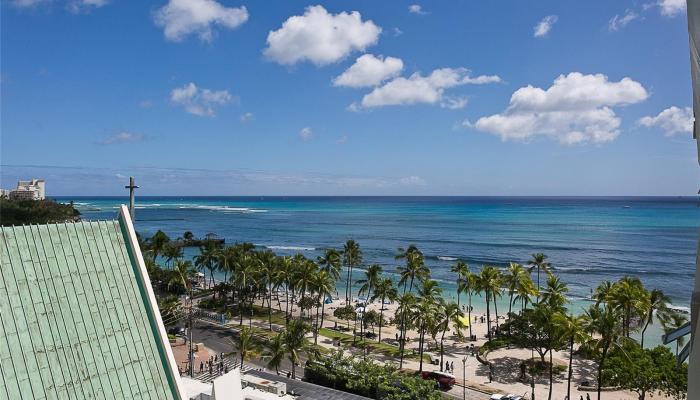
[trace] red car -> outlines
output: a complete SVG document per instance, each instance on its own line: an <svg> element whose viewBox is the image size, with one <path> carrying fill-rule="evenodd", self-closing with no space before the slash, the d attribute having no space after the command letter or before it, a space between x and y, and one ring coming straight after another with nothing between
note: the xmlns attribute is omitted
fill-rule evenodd
<svg viewBox="0 0 700 400"><path fill-rule="evenodd" d="M440 388L445 390L449 390L455 385L456 381L455 376L448 373L436 371L424 371L420 374L424 380L432 380L436 381Z"/></svg>

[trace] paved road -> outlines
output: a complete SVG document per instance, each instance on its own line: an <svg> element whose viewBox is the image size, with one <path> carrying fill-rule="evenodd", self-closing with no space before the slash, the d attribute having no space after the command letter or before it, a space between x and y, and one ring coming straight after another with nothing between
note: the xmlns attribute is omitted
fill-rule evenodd
<svg viewBox="0 0 700 400"><path fill-rule="evenodd" d="M222 327L219 325L201 321L196 321L192 334L194 343L203 343L207 347L218 353L228 353L236 350L230 341L235 339L234 332L229 328ZM291 371L292 363L285 359L280 366L280 374ZM244 363L250 364L256 368L264 368L266 363L259 359L253 359ZM307 360L302 357L300 364L302 365L297 367L295 372L297 377L303 377L304 371L303 366Z"/></svg>

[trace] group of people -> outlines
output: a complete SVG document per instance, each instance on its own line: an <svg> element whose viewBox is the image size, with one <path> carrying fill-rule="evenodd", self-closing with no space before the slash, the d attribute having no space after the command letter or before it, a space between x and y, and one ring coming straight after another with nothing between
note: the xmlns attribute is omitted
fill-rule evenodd
<svg viewBox="0 0 700 400"><path fill-rule="evenodd" d="M446 361L445 364L445 371L449 373L450 372L454 373L454 361L450 362L451 361Z"/></svg>
<svg viewBox="0 0 700 400"><path fill-rule="evenodd" d="M199 373L203 372L205 368L205 364L210 374L214 374L214 369L216 369L216 373L219 375L228 373L228 367L224 363L224 353L222 353L213 355L215 356L210 356L210 359L205 362L203 361L200 362Z"/></svg>

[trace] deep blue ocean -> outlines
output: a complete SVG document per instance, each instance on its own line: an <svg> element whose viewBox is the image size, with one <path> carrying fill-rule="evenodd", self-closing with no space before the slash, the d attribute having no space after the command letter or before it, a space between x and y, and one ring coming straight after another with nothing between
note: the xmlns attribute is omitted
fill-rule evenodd
<svg viewBox="0 0 700 400"><path fill-rule="evenodd" d="M346 239L354 239L361 244L366 264L379 263L388 272L395 272L397 248L415 244L423 251L434 278L440 280L448 293L454 290L454 276L448 269L459 258L476 270L485 264L504 266L511 261L526 263L532 253L542 252L548 255L554 269L569 286L573 298L585 298L602 280L614 280L625 275L638 275L648 287L661 289L672 297L676 305L687 307L693 285L700 216L699 199L692 197L535 198L531 197L137 197L136 230L147 236L161 229L174 238L189 230L199 237L213 232L229 243L247 241L285 255L300 252L315 259L327 247L341 248ZM129 202L126 197L60 197L59 201L74 201L86 219L115 219L118 205ZM197 250L191 249L185 253L191 257Z"/></svg>

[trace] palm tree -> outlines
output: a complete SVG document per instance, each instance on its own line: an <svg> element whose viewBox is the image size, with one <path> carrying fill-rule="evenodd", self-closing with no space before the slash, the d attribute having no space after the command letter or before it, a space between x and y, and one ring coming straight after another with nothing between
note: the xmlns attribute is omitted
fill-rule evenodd
<svg viewBox="0 0 700 400"><path fill-rule="evenodd" d="M262 272L261 276L264 277L263 284L267 286L268 302L268 314L269 330L272 331L272 307L271 305L274 281L274 277L277 271L277 265L278 257L271 251L268 250L257 254L257 255L262 267Z"/></svg>
<svg viewBox="0 0 700 400"><path fill-rule="evenodd" d="M295 266L292 257L288 256L283 256L279 261L278 269L275 277L278 284L279 285L284 283L285 289L286 304L285 309L285 324L288 324L290 319L290 305L289 292L292 287L293 278Z"/></svg>
<svg viewBox="0 0 700 400"><path fill-rule="evenodd" d="M432 297L421 297L416 306L415 313L415 317L418 326L419 340L419 372L422 372L425 334L430 331L437 325L435 316L438 312L435 299Z"/></svg>
<svg viewBox="0 0 700 400"><path fill-rule="evenodd" d="M280 332L270 340L268 345L262 356L263 358L267 360L266 368L275 370L277 375L279 375L279 368L286 354L286 349L284 336L284 332Z"/></svg>
<svg viewBox="0 0 700 400"><path fill-rule="evenodd" d="M671 302L671 298L658 289L653 289L649 295L649 306L644 322L644 326L641 333L641 347L644 348L644 339L645 333L649 325L653 323L655 313L658 321L667 321L671 314L671 310L667 307Z"/></svg>
<svg viewBox="0 0 700 400"><path fill-rule="evenodd" d="M368 301L372 294L372 289L378 282L381 278L382 268L379 264L371 264L365 272L365 277L355 282L361 286L358 292L358 295L363 295L361 294L367 293L367 297ZM364 342L365 339L364 332L364 320L365 312L363 312L361 316L361 334ZM367 303L364 307L366 311Z"/></svg>
<svg viewBox="0 0 700 400"><path fill-rule="evenodd" d="M630 336L632 318L637 317L642 318L646 317L646 311L649 307L649 296L640 279L636 277L626 277L622 278L612 286L612 290L608 297L608 303L622 312L623 320L623 332L626 338Z"/></svg>
<svg viewBox="0 0 700 400"><path fill-rule="evenodd" d="M295 371L300 359L300 353L303 351L308 351L309 346L306 335L309 330L309 326L300 319L292 319L287 326L284 336L284 342L289 361L292 363L292 379L296 379Z"/></svg>
<svg viewBox="0 0 700 400"><path fill-rule="evenodd" d="M404 294L398 298L398 306L396 313L400 321L399 332L400 364L399 369L403 368L403 363L405 347L407 326L407 321L412 313L417 300L413 294L409 292Z"/></svg>
<svg viewBox="0 0 700 400"><path fill-rule="evenodd" d="M592 300L595 300L595 305L597 306L602 303L607 303L610 297L613 290L613 283L607 280L601 282L592 295Z"/></svg>
<svg viewBox="0 0 700 400"><path fill-rule="evenodd" d="M294 285L296 289L300 294L300 303L304 306L307 292L311 287L315 276L318 272L318 267L314 261L309 260L302 256L296 258L297 262ZM300 307L300 315L303 315L304 308Z"/></svg>
<svg viewBox="0 0 700 400"><path fill-rule="evenodd" d="M167 234L160 230L158 230L150 239L148 242L148 246L153 256L153 260L156 261L157 257L162 253L164 249L166 244L170 242L170 239Z"/></svg>
<svg viewBox="0 0 700 400"><path fill-rule="evenodd" d="M168 283L168 287L169 286L174 283L178 283L182 285L187 291L188 294L191 298L192 287L191 283L191 279L194 275L195 271L192 267L191 261L187 260L175 260L174 267L175 273L172 280Z"/></svg>
<svg viewBox="0 0 700 400"><path fill-rule="evenodd" d="M484 292L487 309L487 325L489 342L492 340L490 313L490 300L493 296L494 302L496 298L495 293L499 293L501 286L501 277L500 271L495 267L486 265L476 277L475 282L475 290L479 293Z"/></svg>
<svg viewBox="0 0 700 400"><path fill-rule="evenodd" d="M213 284L213 272L216 268L218 260L218 256L219 246L215 243L217 242L209 241L205 245L200 247L200 254L195 257L195 265L198 269L203 270L207 269L210 273L210 284Z"/></svg>
<svg viewBox="0 0 700 400"><path fill-rule="evenodd" d="M240 330L238 339L236 343L236 348L240 355L240 367L243 371L244 361L249 360L253 354L257 352L257 347L253 340L253 330L247 327L244 327Z"/></svg>
<svg viewBox="0 0 700 400"><path fill-rule="evenodd" d="M473 323L471 322L472 300L472 296L474 292L476 279L476 275L468 271L464 276L464 280L462 284L464 288L463 287L463 291L467 293L468 301L468 305L467 309L469 322L469 329L470 341L473 336L472 327Z"/></svg>
<svg viewBox="0 0 700 400"><path fill-rule="evenodd" d="M405 295L408 285L408 292L412 292L415 279L421 280L426 279L430 276L430 270L425 265L423 254L414 246L410 246L408 250L396 257L405 258L406 262L405 266L399 266L397 269L400 276L399 285L403 285L403 292Z"/></svg>
<svg viewBox="0 0 700 400"><path fill-rule="evenodd" d="M602 372L606 358L612 348L621 348L620 341L624 336L624 329L620 322L622 316L619 310L609 305L602 306L594 304L586 313L584 317L586 330L594 336L589 341L594 350L599 351L600 357L597 370L598 378L598 400L601 398L601 390L603 383L603 376Z"/></svg>
<svg viewBox="0 0 700 400"><path fill-rule="evenodd" d="M317 259L317 263L319 264L321 270L325 270L335 282L340 279L340 274L342 267L341 255L340 252L334 249L326 249L323 256L319 256Z"/></svg>
<svg viewBox="0 0 700 400"><path fill-rule="evenodd" d="M573 362L573 349L575 343L583 343L589 339L589 337L586 333L585 328L585 318L582 316L575 316L571 314L567 315L562 313L558 313L554 315L553 322L560 336L568 342L569 346L569 357L567 383L567 399L571 399L570 392Z"/></svg>
<svg viewBox="0 0 700 400"><path fill-rule="evenodd" d="M247 297L252 297L250 292L255 285L257 277L260 271L259 264L259 260L254 256L250 254L244 254L236 261L236 273L234 277L234 284L239 293L239 311L240 315L239 326L241 326L243 322L243 315L245 304ZM249 323L252 327L252 314ZM252 307L250 311L252 312Z"/></svg>
<svg viewBox="0 0 700 400"><path fill-rule="evenodd" d="M511 262L509 265L508 271L504 277L504 283L508 289L509 297L509 306L508 315L510 320L510 315L512 311L512 307L514 295L518 290L520 288L524 285L526 280L529 276L523 266L517 263Z"/></svg>
<svg viewBox="0 0 700 400"><path fill-rule="evenodd" d="M438 319L439 323L438 325L442 332L440 343L440 370L443 371L444 339L445 334L449 327L449 324L459 320L459 318L464 315L460 310L459 305L453 302L446 303L443 299L440 299L438 309L440 313Z"/></svg>
<svg viewBox="0 0 700 400"><path fill-rule="evenodd" d="M343 263L347 269L346 292L346 304L349 304L352 294L352 271L354 267L360 265L362 262L362 252L358 243L351 239L345 243L343 253Z"/></svg>
<svg viewBox="0 0 700 400"><path fill-rule="evenodd" d="M532 258L529 262L530 266L529 270L530 274L535 268L537 271L537 288L539 293L540 288L540 271L542 270L549 274L551 265L547 261L547 256L542 253L536 253L532 254ZM538 295L538 303L539 301L539 294Z"/></svg>
<svg viewBox="0 0 700 400"><path fill-rule="evenodd" d="M393 284L393 282L390 278L386 278L381 280L376 284L373 295L370 300L370 301L374 302L377 298L381 300L379 324L379 329L378 342L381 343L382 326L384 321L384 316L383 318L385 308L384 305L386 300L392 300L396 299L397 295L397 291Z"/></svg>
<svg viewBox="0 0 700 400"><path fill-rule="evenodd" d="M457 274L457 306L459 307L460 303L460 299L461 295L466 288L466 276L470 273L469 266L461 260L457 262L452 267L450 271Z"/></svg>
<svg viewBox="0 0 700 400"><path fill-rule="evenodd" d="M168 267L172 268L174 261L183 257L183 252L182 248L168 241L163 247L162 252L162 256L166 259L166 263Z"/></svg>
<svg viewBox="0 0 700 400"><path fill-rule="evenodd" d="M668 318L662 321L663 327L665 334L667 334L682 327L687 323L688 319L685 315L678 313L671 313ZM676 339L676 357L678 357L679 351L679 347L684 344L685 337L681 336Z"/></svg>
<svg viewBox="0 0 700 400"><path fill-rule="evenodd" d="M314 335L314 344L317 344L317 340L319 329L323 328L323 324L325 311L326 298L332 294L335 289L335 281L333 277L331 277L327 270L324 269L315 274L311 284L318 297L318 302L320 302L321 306L317 307L316 320ZM319 323L319 308L321 309L320 324Z"/></svg>
<svg viewBox="0 0 700 400"><path fill-rule="evenodd" d="M568 286L553 274L549 274L547 280L546 286L541 296L541 301L549 306L552 311L563 311L565 305L568 301L565 295L568 291Z"/></svg>

